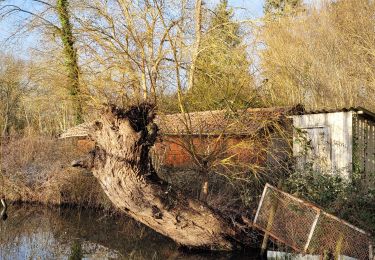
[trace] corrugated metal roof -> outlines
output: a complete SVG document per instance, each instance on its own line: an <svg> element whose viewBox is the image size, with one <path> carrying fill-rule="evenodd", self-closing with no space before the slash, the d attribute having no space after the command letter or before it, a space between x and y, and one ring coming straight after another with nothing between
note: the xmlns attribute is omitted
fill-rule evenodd
<svg viewBox="0 0 375 260"><path fill-rule="evenodd" d="M329 113L344 112L348 112L352 111L358 114L361 114L370 118L373 120L375 120L375 113L365 108L361 107L350 107L348 108L339 108L329 109L309 110L304 110L296 111L298 112L293 114L296 115L301 115L314 114Z"/></svg>

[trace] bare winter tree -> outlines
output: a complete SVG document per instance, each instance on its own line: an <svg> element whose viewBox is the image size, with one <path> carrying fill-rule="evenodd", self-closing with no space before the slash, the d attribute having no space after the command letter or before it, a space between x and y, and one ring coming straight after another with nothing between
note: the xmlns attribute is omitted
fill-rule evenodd
<svg viewBox="0 0 375 260"><path fill-rule="evenodd" d="M11 56L0 56L0 132L0 137L5 137L10 135L11 130L16 131L22 128L24 121L22 105L22 99L25 94L27 90L28 80L22 72L25 68L25 64L21 61L16 59Z"/></svg>
<svg viewBox="0 0 375 260"><path fill-rule="evenodd" d="M184 36L177 33L183 29L185 1L180 2L140 1L114 1L86 1L81 8L92 15L86 16L78 16L85 44L85 51L93 64L97 64L95 72L105 73L118 86L122 86L117 97L126 101L131 99L141 101L149 100L155 103L164 90L166 85L173 85L176 78L174 64L182 61L175 59L172 46L178 37ZM179 48L179 55L183 51ZM184 41L181 37L179 42Z"/></svg>
<svg viewBox="0 0 375 260"><path fill-rule="evenodd" d="M69 80L67 88L71 97L75 120L75 124L83 123L83 100L82 87L80 83L80 72L77 52L75 44L76 39L73 35L73 25L70 11L69 0L57 0L56 2L48 1L32 0L32 5L16 5L11 2L13 1L4 1L0 2L0 18L5 19L14 14L20 13L26 17L18 29L18 33L23 31L24 32L31 31L37 28L41 28L59 36L62 44L63 51L62 51L68 78ZM34 5L38 11L34 11L35 8L30 8ZM58 17L58 21L55 21L56 16ZM28 28L25 30L22 28Z"/></svg>
<svg viewBox="0 0 375 260"><path fill-rule="evenodd" d="M311 108L334 107L365 106L369 108L374 108L374 58L375 40L373 32L374 21L373 14L375 7L374 1L349 1L326 2L319 7L311 8L305 12L296 12L292 15L285 15L276 19L266 20L262 29L262 40L267 47L260 51L262 72L264 79L264 90L272 104L280 105L301 103Z"/></svg>

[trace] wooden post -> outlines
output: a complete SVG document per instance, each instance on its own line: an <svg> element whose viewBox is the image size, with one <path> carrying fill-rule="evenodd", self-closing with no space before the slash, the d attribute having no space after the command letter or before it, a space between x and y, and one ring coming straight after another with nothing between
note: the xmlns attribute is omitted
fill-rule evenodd
<svg viewBox="0 0 375 260"><path fill-rule="evenodd" d="M306 243L304 249L305 254L307 251L312 238L317 224L320 216L320 209L319 211L318 209L317 214L315 218L311 228L310 231L307 242Z"/></svg>
<svg viewBox="0 0 375 260"><path fill-rule="evenodd" d="M208 182L206 179L203 183L201 190L200 200L205 201L207 200L208 194Z"/></svg>
<svg viewBox="0 0 375 260"><path fill-rule="evenodd" d="M5 200L6 199L1 198L3 199L0 199L1 205L2 205L2 209L0 213L0 219L4 221L6 220L8 216L7 215L7 204Z"/></svg>
<svg viewBox="0 0 375 260"><path fill-rule="evenodd" d="M272 195L272 199L270 213L268 219L267 226L262 243L261 248L261 255L264 256L266 252L267 248L268 241L269 237L269 230L271 230L273 225L276 211L277 207L277 200L275 196L276 195Z"/></svg>

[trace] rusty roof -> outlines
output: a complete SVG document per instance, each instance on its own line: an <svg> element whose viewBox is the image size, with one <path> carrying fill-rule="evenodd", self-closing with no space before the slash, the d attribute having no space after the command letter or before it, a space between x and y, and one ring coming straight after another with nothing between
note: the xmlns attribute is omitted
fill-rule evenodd
<svg viewBox="0 0 375 260"><path fill-rule="evenodd" d="M162 135L167 135L215 135L226 134L247 135L252 134L285 118L285 116L300 112L303 108L299 106L295 107L283 107L261 108L251 108L244 110L234 111L222 110L195 112L180 114L160 115L156 118L156 122L159 126Z"/></svg>

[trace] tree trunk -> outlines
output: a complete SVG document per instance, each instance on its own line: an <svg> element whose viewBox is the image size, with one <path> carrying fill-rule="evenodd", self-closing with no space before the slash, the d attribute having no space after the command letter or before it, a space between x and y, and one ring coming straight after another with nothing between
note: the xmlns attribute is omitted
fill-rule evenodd
<svg viewBox="0 0 375 260"><path fill-rule="evenodd" d="M65 65L68 73L69 83L69 90L72 101L75 120L75 123L78 124L83 122L83 117L82 96L79 79L79 72L78 59L77 52L74 46L74 39L72 29L72 25L70 19L70 14L68 9L69 1L67 0L58 0L56 8L59 19L61 24L60 35L62 41L63 47L63 53L65 60Z"/></svg>
<svg viewBox="0 0 375 260"><path fill-rule="evenodd" d="M189 74L188 85L188 89L193 89L194 83L194 76L197 58L198 58L199 50L201 42L201 38L202 32L201 33L202 27L202 0L196 0L195 5L195 37L196 37L193 50L192 57L192 61Z"/></svg>
<svg viewBox="0 0 375 260"><path fill-rule="evenodd" d="M95 122L89 135L97 143L89 166L100 183L105 192L114 205L134 218L158 232L171 238L179 244L193 248L217 250L231 250L237 243L235 237L238 232L223 218L216 212L200 201L186 197L177 191L173 190L169 185L158 177L151 163L149 152L150 147L154 144L157 134L157 126L152 122L154 118L153 106L146 104L124 110L113 107L107 109L99 119Z"/></svg>

